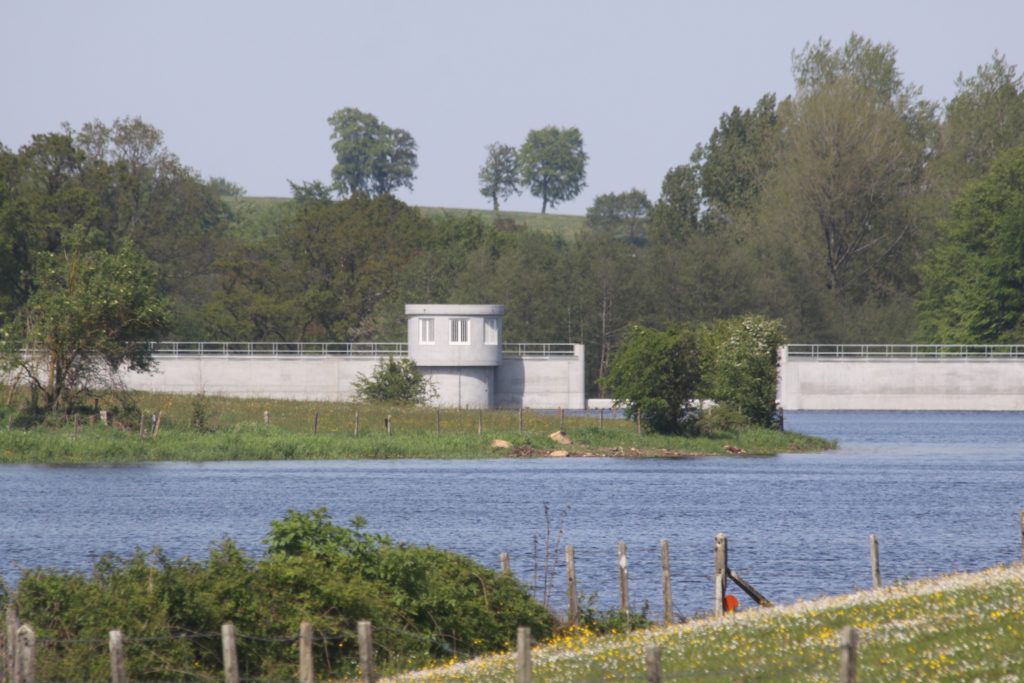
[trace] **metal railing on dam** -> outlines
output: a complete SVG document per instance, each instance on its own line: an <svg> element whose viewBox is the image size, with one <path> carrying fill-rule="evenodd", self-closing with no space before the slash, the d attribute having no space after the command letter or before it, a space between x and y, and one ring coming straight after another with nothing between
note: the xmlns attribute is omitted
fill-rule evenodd
<svg viewBox="0 0 1024 683"><path fill-rule="evenodd" d="M150 347L156 358L222 357L245 358L249 357L296 358L310 358L336 356L357 358L408 357L408 344L403 342L226 342L204 341L169 341L151 343ZM575 345L570 343L505 343L502 350L505 357L518 358L572 357L576 355Z"/></svg>
<svg viewBox="0 0 1024 683"><path fill-rule="evenodd" d="M1024 359L1024 345L939 345L917 344L791 344L786 347L788 360L843 361L980 361L1020 360Z"/></svg>

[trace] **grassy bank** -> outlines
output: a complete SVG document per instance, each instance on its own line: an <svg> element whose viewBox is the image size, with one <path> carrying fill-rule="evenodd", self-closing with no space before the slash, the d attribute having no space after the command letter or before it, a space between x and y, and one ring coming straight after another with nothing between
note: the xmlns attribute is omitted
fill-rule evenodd
<svg viewBox="0 0 1024 683"><path fill-rule="evenodd" d="M534 681L561 681L644 680L644 649L648 643L661 644L664 680L737 681L837 681L839 665L839 631L848 624L859 631L857 681L1018 681L1024 674L1024 566L1015 566L906 584L892 588L806 602L786 607L745 612L721 619L701 619L676 626L601 637L579 631L533 650ZM500 655L398 677L398 681L506 681L514 679L514 655Z"/></svg>
<svg viewBox="0 0 1024 683"><path fill-rule="evenodd" d="M620 420L602 419L596 410L584 416L562 416L557 412L522 411L523 429L519 429L520 412L515 410L484 411L425 408L151 394L140 394L135 397L143 416L141 433L137 420L104 428L93 416L83 415L62 424L0 431L0 463L77 464L178 460L185 461L396 458L469 458L545 456L558 449L572 456L670 457L740 452L753 455L822 450L835 446L825 439L763 429L748 429L695 438L637 434L633 424ZM551 441L548 435L563 427L574 443L564 446ZM495 438L510 442L511 448L493 448ZM153 416L159 415L160 431L154 435ZM391 415L392 434L386 432L385 417Z"/></svg>

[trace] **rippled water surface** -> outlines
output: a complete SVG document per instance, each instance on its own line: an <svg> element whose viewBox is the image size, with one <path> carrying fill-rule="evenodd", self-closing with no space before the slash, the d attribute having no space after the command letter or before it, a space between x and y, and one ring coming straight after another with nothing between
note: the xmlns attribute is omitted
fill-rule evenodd
<svg viewBox="0 0 1024 683"><path fill-rule="evenodd" d="M879 535L883 577L886 581L988 566L1020 558L1019 513L1024 507L1024 415L1012 413L854 413L808 412L787 414L787 428L839 439L839 451L766 457L715 457L674 460L560 459L460 461L392 461L177 463L113 467L0 466L0 573L10 584L23 568L41 566L84 571L106 550L121 554L158 545L172 555L203 556L210 542L229 536L256 553L271 521L289 510L326 506L338 522L362 514L371 528L399 539L459 551L495 567L501 550L511 553L513 570L529 582L542 573L546 502L554 526L564 514L564 541L575 545L579 588L605 606L617 604L617 541L628 544L632 601L638 608L647 599L653 616L660 615L659 538L670 542L676 608L686 614L712 605L713 536L728 533L732 567L776 602L870 586L867 534ZM556 580L554 604L565 604L561 580Z"/></svg>

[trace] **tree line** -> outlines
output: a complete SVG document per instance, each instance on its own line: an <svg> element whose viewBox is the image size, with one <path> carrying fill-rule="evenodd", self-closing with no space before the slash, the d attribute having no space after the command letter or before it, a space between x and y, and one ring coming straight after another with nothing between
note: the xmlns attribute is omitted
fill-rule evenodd
<svg viewBox="0 0 1024 683"><path fill-rule="evenodd" d="M667 170L656 201L635 189L598 196L587 213L588 229L572 237L534 230L501 217L459 212L427 217L392 196L415 180L416 150L413 136L354 109L339 110L329 120L336 159L331 187L319 182L294 183L290 202L241 198L242 189L223 178L204 178L165 147L161 132L137 118L37 134L18 151L0 147L0 323L7 346L48 343L75 360L83 324L113 341L163 335L178 339L355 341L404 339L403 305L409 301L504 303L507 341L566 341L586 344L589 393L597 394L622 338L634 323L663 330L678 322L705 322L751 314L781 320L789 340L825 342L1020 342L1024 261L1024 86L1016 68L1000 54L957 81L957 93L946 103L929 102L899 69L896 48L855 35L838 47L822 39L793 54L794 90L783 98L768 92L748 107L732 107L686 161ZM587 158L578 129L532 130L519 148L496 143L487 149L480 189L494 204L527 186L547 209L583 188ZM106 302L107 312L93 310L90 302Z"/></svg>

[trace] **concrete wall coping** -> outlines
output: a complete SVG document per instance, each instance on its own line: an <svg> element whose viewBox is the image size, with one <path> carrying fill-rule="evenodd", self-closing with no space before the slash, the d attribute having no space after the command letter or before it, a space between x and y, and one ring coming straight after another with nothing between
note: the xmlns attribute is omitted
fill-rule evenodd
<svg viewBox="0 0 1024 683"><path fill-rule="evenodd" d="M406 316L432 316L436 315L449 316L483 316L492 317L503 316L505 311L504 305L469 304L406 304L405 309Z"/></svg>

